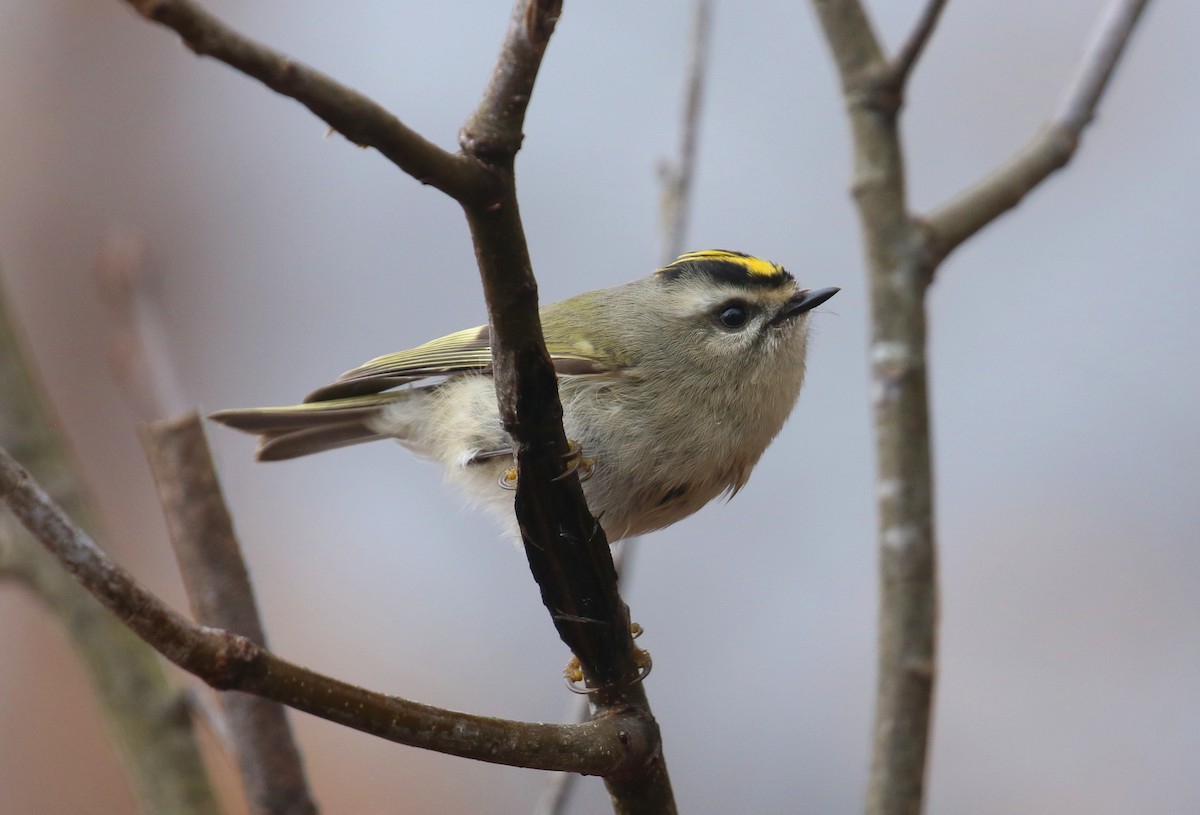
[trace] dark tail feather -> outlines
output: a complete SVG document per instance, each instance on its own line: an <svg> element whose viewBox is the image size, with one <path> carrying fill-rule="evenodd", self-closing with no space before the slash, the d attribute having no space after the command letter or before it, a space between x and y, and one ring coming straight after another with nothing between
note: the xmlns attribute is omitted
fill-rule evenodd
<svg viewBox="0 0 1200 815"><path fill-rule="evenodd" d="M276 461L289 459L384 438L370 429L362 422L351 421L342 423L271 432L261 435L255 458L261 461Z"/></svg>
<svg viewBox="0 0 1200 815"><path fill-rule="evenodd" d="M211 414L209 418L233 428L260 436L257 458L263 461L283 460L383 438L369 427L370 420L377 415L383 406L407 397L406 392L360 396L294 406L227 410Z"/></svg>

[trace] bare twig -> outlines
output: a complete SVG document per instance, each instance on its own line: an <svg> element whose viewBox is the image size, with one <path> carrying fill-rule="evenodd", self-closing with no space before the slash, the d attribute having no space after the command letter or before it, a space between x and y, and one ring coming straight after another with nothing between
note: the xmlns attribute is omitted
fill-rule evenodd
<svg viewBox="0 0 1200 815"><path fill-rule="evenodd" d="M871 354L877 465L878 538L881 589L878 677L872 766L866 804L869 815L918 815L922 805L930 715L936 667L937 582L926 365L924 297L936 267L949 251L1011 206L1072 154L1080 127L1087 121L1145 0L1116 0L1123 10L1109 13L1106 25L1058 118L1042 136L1006 167L921 223L908 212L898 122L903 83L935 24L941 5L931 1L911 38L894 63L887 62L859 0L813 0L836 63L847 104L855 148L853 190L859 214L869 269L872 323Z"/></svg>
<svg viewBox="0 0 1200 815"><path fill-rule="evenodd" d="M61 565L9 517L0 516L0 582L7 578L17 580L31 590L62 623L87 674L130 778L140 812L168 815L218 815L221 810L204 765L183 690L170 681L157 654L108 611L63 570ZM20 738L9 730L9 738Z"/></svg>
<svg viewBox="0 0 1200 815"><path fill-rule="evenodd" d="M662 265L668 264L683 252L690 212L692 186L695 174L695 161L699 138L699 121L703 105L705 80L708 63L712 9L712 0L696 0L693 6L691 34L689 39L679 151L674 161L664 160L660 170L662 188L661 205L663 248L660 256Z"/></svg>
<svg viewBox="0 0 1200 815"><path fill-rule="evenodd" d="M8 453L0 448L0 496L21 523L109 610L169 660L220 690L238 690L278 701L316 716L396 742L488 762L543 769L560 769L599 775L621 774L642 767L658 743L656 727L637 716L621 716L575 725L521 723L449 711L362 689L289 663L241 636L191 623L137 583L70 520Z"/></svg>
<svg viewBox="0 0 1200 815"><path fill-rule="evenodd" d="M1112 0L1102 16L1073 78L1055 115L1034 140L1007 163L929 215L924 220L931 250L938 259L943 258L963 242L1000 215L1014 207L1035 187L1051 174L1066 165L1077 151L1084 130L1091 121L1136 25L1149 0Z"/></svg>
<svg viewBox="0 0 1200 815"><path fill-rule="evenodd" d="M946 0L927 0L923 9L909 36L888 66L889 78L899 89L904 86L931 37L946 4Z"/></svg>
<svg viewBox="0 0 1200 815"><path fill-rule="evenodd" d="M0 579L18 580L39 598L67 630L72 645L86 671L132 783L140 811L168 815L216 815L220 809L206 771L184 699L184 692L170 681L157 654L95 600L41 546L5 514L0 514ZM69 454L42 399L0 291L0 431L0 444L19 450L77 517L88 516L87 502Z"/></svg>
<svg viewBox="0 0 1200 815"><path fill-rule="evenodd" d="M464 150L490 165L503 181L504 195L491 207L465 207L488 304L495 382L502 420L515 444L519 474L515 507L530 564L559 633L579 658L586 676L596 685L611 688L632 684L638 676L627 611L616 590L616 576L603 530L586 509L578 479L570 468L555 374L545 347L537 306L537 290L518 210L513 175L514 156L521 143L523 118L536 73L559 11L557 3L518 0L504 45L482 101L461 130Z"/></svg>
<svg viewBox="0 0 1200 815"><path fill-rule="evenodd" d="M1094 31L1054 118L1054 122L1081 131L1090 122L1143 11L1150 0L1115 0L1106 7Z"/></svg>
<svg viewBox="0 0 1200 815"><path fill-rule="evenodd" d="M156 283L148 271L144 241L134 236L117 233L106 238L97 256L96 271L98 286L114 320L108 348L110 367L117 383L138 416L147 420L182 412L185 404L174 369L167 355L167 345Z"/></svg>
<svg viewBox="0 0 1200 815"><path fill-rule="evenodd" d="M320 72L239 34L190 0L122 0L144 17L175 30L190 49L199 55L213 57L258 80L278 93L295 99L356 145L374 148L421 183L432 185L460 201L485 200L493 193L492 179L478 164L461 155L448 152L422 137L374 101Z"/></svg>
<svg viewBox="0 0 1200 815"><path fill-rule="evenodd" d="M487 206L464 205L481 273L490 321L495 384L503 425L513 439L519 474L515 508L530 567L558 633L579 660L593 695L599 721L619 711L642 717L647 726L654 726L644 689L638 681L637 651L631 636L629 613L617 590L617 578L603 530L588 511L578 477L566 467L569 460L556 377L545 348L537 307L537 290L517 205L513 166L523 136L522 126L537 72L562 7L557 0L517 0L499 58L480 104L461 129L460 143L466 153L494 170L504 192ZM616 813L672 813L675 808L664 760L659 751L637 772L606 780Z"/></svg>
<svg viewBox="0 0 1200 815"><path fill-rule="evenodd" d="M192 413L179 419L144 425L139 433L151 467L194 616L202 625L234 632L265 648L266 640L246 568L221 491L198 416ZM221 698L247 798L253 812L263 815L305 815L316 812L298 748L282 704L248 694L223 694Z"/></svg>
<svg viewBox="0 0 1200 815"><path fill-rule="evenodd" d="M322 76L236 34L187 0L125 0L147 17L176 29L195 52L217 57L303 103L356 143L374 146L415 177L446 192L463 205L471 232L488 306L497 397L504 426L514 441L519 474L515 506L530 566L559 634L579 659L602 720L636 721L649 749L637 749L643 762L616 762L606 773L624 773L607 781L618 813L675 811L653 719L638 677L637 652L630 635L628 610L620 597L610 552L602 530L587 510L577 476L566 469L568 459L556 378L547 353L537 311L537 291L517 204L512 166L523 137L522 126L542 57L561 10L561 0L517 0L500 55L479 105L460 130L461 155L446 153L417 135L375 104ZM469 747L475 758L488 751ZM606 771L571 769L605 775Z"/></svg>

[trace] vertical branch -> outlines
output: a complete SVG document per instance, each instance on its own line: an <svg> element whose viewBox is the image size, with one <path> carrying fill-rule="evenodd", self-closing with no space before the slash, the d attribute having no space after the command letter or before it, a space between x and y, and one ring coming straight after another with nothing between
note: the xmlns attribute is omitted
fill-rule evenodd
<svg viewBox="0 0 1200 815"><path fill-rule="evenodd" d="M257 609L249 577L217 479L198 415L191 413L178 419L144 425L139 431L152 471L193 612L199 624L235 633L264 648L266 637ZM301 757L282 704L250 694L228 693L221 696L246 794L253 813L260 815L312 815L317 809L310 795Z"/></svg>
<svg viewBox="0 0 1200 815"><path fill-rule="evenodd" d="M490 170L498 182L498 196L482 205L464 204L488 305L495 383L502 421L515 446L519 475L515 506L530 565L559 634L580 660L586 676L597 686L612 688L634 684L638 675L627 610L616 591L616 577L604 532L588 512L576 474L568 473L569 449L563 430L556 376L545 348L538 311L537 290L518 208L514 172L515 156L522 142L524 117L541 61L561 8L555 0L517 0L499 58L480 104L464 124L459 138L464 151Z"/></svg>
<svg viewBox="0 0 1200 815"><path fill-rule="evenodd" d="M703 104L705 82L709 58L712 0L695 0L693 7L691 33L689 39L685 78L684 100L678 156L673 161L665 160L660 170L662 182L662 200L661 209L663 245L661 264L666 265L683 253L692 199L691 191L695 173L695 160L699 139L699 122Z"/></svg>
<svg viewBox="0 0 1200 815"><path fill-rule="evenodd" d="M196 618L202 625L234 632L265 648L266 642L244 561L221 492L198 417L193 413L173 422L159 422L142 427L140 436L152 470L182 576ZM142 417L161 417L164 405L182 402L167 352L161 316L145 263L145 249L139 240L109 238L96 265L99 282L115 320L109 355L116 378ZM225 694L220 697L247 800L255 815L311 815L315 812L302 763L282 704L251 695Z"/></svg>
<svg viewBox="0 0 1200 815"><path fill-rule="evenodd" d="M498 182L498 196L482 204L462 201L471 232L488 308L495 382L502 423L514 442L518 472L515 510L530 567L558 633L578 659L592 692L598 718L627 710L653 724L644 689L639 682L637 650L631 636L629 611L619 594L611 552L603 530L588 511L577 476L569 467L569 447L563 431L556 376L546 349L538 311L537 291L517 202L513 165L523 138L524 119L540 64L562 8L559 0L516 0L507 35L481 102L462 127L459 141L464 152L490 170ZM673 796L661 751L657 751L641 772L605 779L616 813L674 813Z"/></svg>
<svg viewBox="0 0 1200 815"><path fill-rule="evenodd" d="M855 0L816 0L815 5L838 67L854 143L853 193L859 216L868 268L871 320L870 353L876 464L880 604L877 677L872 761L866 811L872 815L918 815L922 805L936 659L937 586L926 362L926 324L923 299L932 270L920 233L909 216L905 198L905 171L898 124L904 81L936 22L937 3L931 4L899 63L888 63L860 4Z"/></svg>
<svg viewBox="0 0 1200 815"><path fill-rule="evenodd" d="M906 205L903 155L897 126L907 78L934 29L944 2L929 0L911 36L895 60L886 60L859 0L813 0L838 67L854 141L854 195L859 214L868 267L872 325L870 353L877 465L878 540L881 590L878 677L871 776L867 799L868 814L918 815L922 805L931 706L936 668L937 585L926 361L926 319L923 299L938 264L951 250L1012 206L1073 154L1083 127L1090 119L1147 0L1114 0L1057 116L1040 136L1012 161L924 220L913 218Z"/></svg>
<svg viewBox="0 0 1200 815"><path fill-rule="evenodd" d="M88 675L132 783L140 811L165 815L216 815L220 808L208 777L197 742L185 693L170 681L157 654L79 585L45 549L5 516L0 516L0 577L19 580L38 596L66 628L72 645ZM0 290L0 445L13 449L26 459L76 517L87 517L86 500L66 448L40 395Z"/></svg>

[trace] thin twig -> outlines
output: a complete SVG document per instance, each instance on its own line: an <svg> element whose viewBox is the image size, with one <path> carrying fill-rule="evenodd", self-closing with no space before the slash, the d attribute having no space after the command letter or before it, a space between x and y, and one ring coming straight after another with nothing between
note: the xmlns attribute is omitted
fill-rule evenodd
<svg viewBox="0 0 1200 815"><path fill-rule="evenodd" d="M570 464L555 373L546 350L538 313L537 289L517 205L513 166L522 138L523 118L536 75L560 8L553 2L517 0L505 42L483 99L460 131L464 150L492 167L502 181L503 195L492 207L465 206L488 305L495 384L503 425L514 441L519 475L514 505L530 565L559 634L579 659L585 675L597 687L614 689L637 682L638 670L629 627L628 611L616 590L616 576L603 530L587 510L580 484Z"/></svg>
<svg viewBox="0 0 1200 815"><path fill-rule="evenodd" d="M109 363L115 379L136 414L147 421L182 412L185 404L175 371L168 357L165 327L158 295L160 290L148 267L146 246L137 236L115 233L106 238L97 255L96 274L98 287L114 321L109 343Z"/></svg>
<svg viewBox="0 0 1200 815"><path fill-rule="evenodd" d="M1136 25L1149 0L1112 0L1102 15L1083 57L1054 116L1033 141L1005 164L923 219L931 249L936 259L944 258L958 246L1000 215L1016 206L1034 188L1052 173L1066 165L1076 153L1084 131L1091 121Z"/></svg>
<svg viewBox="0 0 1200 815"><path fill-rule="evenodd" d="M639 716L614 716L606 720L570 725L523 723L455 712L369 691L289 663L242 636L191 623L137 583L76 526L8 452L0 448L0 496L17 518L97 600L170 661L219 690L236 690L259 695L340 724L399 743L487 762L542 769L559 769L598 775L618 774L642 767L658 743L656 727Z"/></svg>
<svg viewBox="0 0 1200 815"><path fill-rule="evenodd" d="M141 428L140 437L150 463L182 575L195 618L202 625L234 632L265 648L266 640L245 563L222 495L199 417L193 413L176 420L152 423ZM301 756L282 704L249 694L222 694L221 698L250 810L261 815L310 815L318 811L309 790Z"/></svg>
<svg viewBox="0 0 1200 815"><path fill-rule="evenodd" d="M369 98L322 73L238 33L190 0L122 0L144 17L175 30L195 54L215 58L258 80L273 90L303 104L331 127L356 145L374 148L419 182L431 185L460 201L486 200L493 194L493 181L480 165L463 156L442 149L406 126L398 118Z"/></svg>
<svg viewBox="0 0 1200 815"><path fill-rule="evenodd" d="M691 34L689 38L679 150L674 161L664 161L660 172L662 204L661 208L663 248L659 259L664 266L682 254L689 220L699 136L699 121L703 105L705 80L709 58L712 0L696 0L693 6Z"/></svg>
<svg viewBox="0 0 1200 815"><path fill-rule="evenodd" d="M1101 16L1053 120L1054 124L1060 124L1080 132L1089 124L1132 35L1134 29L1150 0L1116 0L1108 5Z"/></svg>
<svg viewBox="0 0 1200 815"><path fill-rule="evenodd" d="M906 84L911 73L922 54L934 31L947 0L927 0L925 5L909 36L889 64L889 79L897 88L901 88Z"/></svg>

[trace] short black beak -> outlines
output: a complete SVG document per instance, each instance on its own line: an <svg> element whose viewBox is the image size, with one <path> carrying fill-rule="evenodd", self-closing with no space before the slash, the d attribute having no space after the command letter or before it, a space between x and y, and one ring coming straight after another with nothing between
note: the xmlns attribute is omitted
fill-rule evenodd
<svg viewBox="0 0 1200 815"><path fill-rule="evenodd" d="M805 290L790 299L775 319L781 321L811 310L827 301L841 290L837 286L815 290Z"/></svg>

